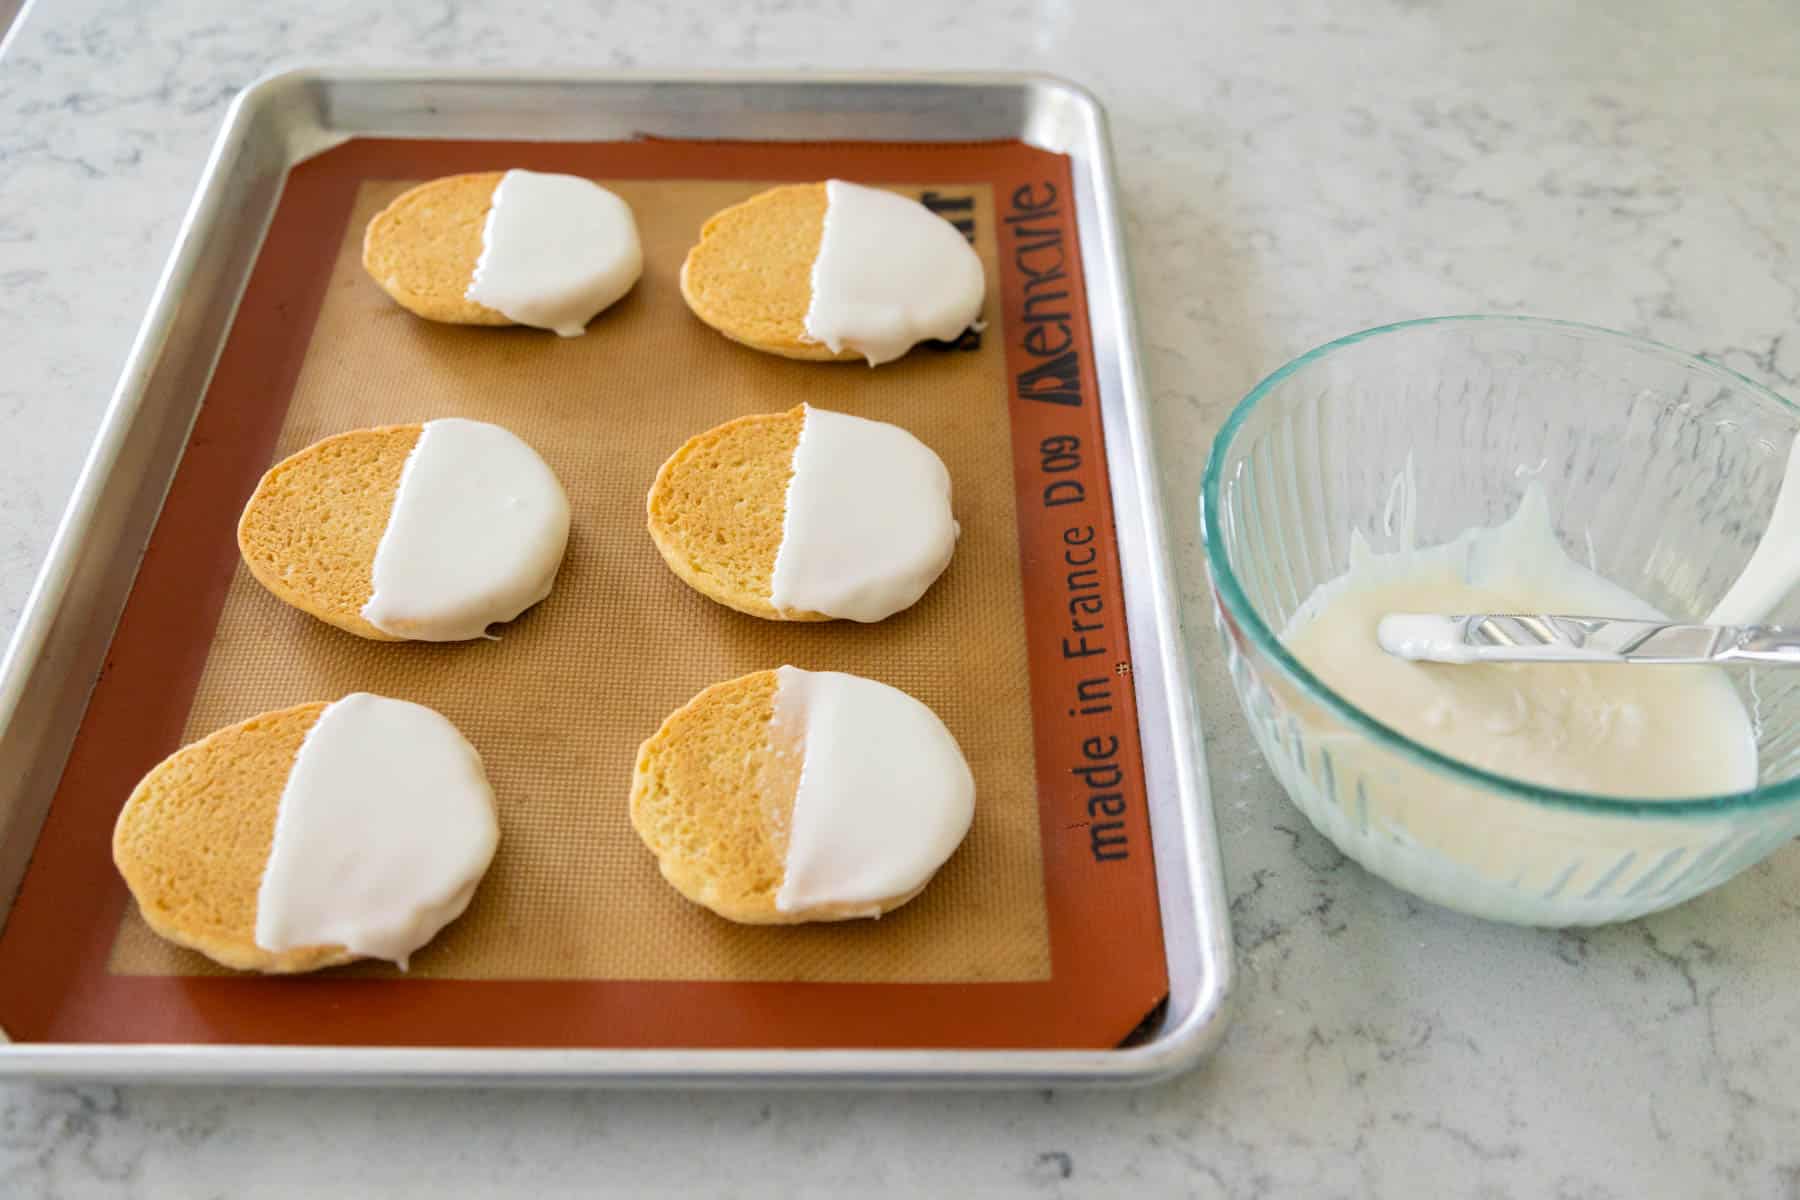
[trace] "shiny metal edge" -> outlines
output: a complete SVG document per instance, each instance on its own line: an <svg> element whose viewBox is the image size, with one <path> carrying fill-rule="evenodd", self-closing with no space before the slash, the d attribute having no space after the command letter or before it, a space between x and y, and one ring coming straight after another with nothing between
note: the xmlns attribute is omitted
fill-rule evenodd
<svg viewBox="0 0 1800 1200"><path fill-rule="evenodd" d="M13 44L36 0L0 0L0 59Z"/></svg>
<svg viewBox="0 0 1800 1200"><path fill-rule="evenodd" d="M164 496L169 486L276 200L287 164L286 143L258 144L258 134L273 134L280 107L247 93L234 102L212 151L92 445L0 665L0 921L8 914ZM250 236L225 249L209 233L227 213L256 210L260 200L264 215Z"/></svg>
<svg viewBox="0 0 1800 1200"><path fill-rule="evenodd" d="M674 137L943 140L1013 137L1071 156L1121 558L1171 993L1165 1023L1141 1045L1110 1051L984 1051L488 1049L13 1044L0 1047L0 1077L338 1084L497 1084L595 1086L1038 1086L1146 1083L1185 1071L1217 1043L1227 1019L1233 967L1223 878L1147 412L1111 154L1103 109L1091 92L1052 76L1017 73L804 74L771 72L668 74L604 72L305 68L274 73L249 86L232 105L42 572L0 668L0 780L33 775L38 787L0 788L0 918L9 906L148 537L289 166L352 136L605 138L647 133ZM119 477L146 455L143 411L179 333L197 334L183 322L222 216L254 209L242 194L260 181L261 226L214 291L209 350L174 447L129 497ZM104 522L107 508L135 500L136 526ZM947 138L907 122L954 116ZM31 704L61 679L61 704ZM597 89L614 103L592 104ZM589 104L561 104L579 93Z"/></svg>

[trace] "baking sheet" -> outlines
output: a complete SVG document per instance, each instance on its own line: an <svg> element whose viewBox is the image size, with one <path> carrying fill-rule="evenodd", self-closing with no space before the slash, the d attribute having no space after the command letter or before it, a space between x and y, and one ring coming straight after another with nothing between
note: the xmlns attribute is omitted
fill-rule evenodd
<svg viewBox="0 0 1800 1200"><path fill-rule="evenodd" d="M15 1037L481 1045L1113 1045L1136 1025L1165 989L1117 556L1094 391L1067 160L1022 146L704 145L644 141L606 145L357 142L295 170L152 546L0 951L0 1009ZM503 779L503 858L470 912L401 980L364 966L299 982L217 977L120 920L122 887L92 887L99 833L137 775L180 741L252 712L362 687L434 703L467 731ZM977 832L921 900L882 922L803 931L744 931L683 904L665 887L623 820L631 751L668 711L710 681L784 661L883 677L934 705L970 752L980 791ZM556 594L491 646L374 647L318 625L265 597L218 548L257 474L273 458L341 428L447 414L501 420L543 449L571 491L578 532ZM656 465L687 435L741 412L784 409L799 400L900 421L950 463L966 536L949 573L914 611L870 629L774 627L713 606L672 579L641 532L641 498ZM783 362L728 344L687 316L672 280L700 218L772 181L829 175L907 186L961 204L995 273L992 320L977 349L920 352L882 371ZM637 292L575 344L537 332L429 327L392 308L353 265L359 220L409 179L510 165L574 171L614 182L638 210L653 265ZM67 937L70 915L85 915L106 937ZM517 671L509 687L491 687L503 652Z"/></svg>

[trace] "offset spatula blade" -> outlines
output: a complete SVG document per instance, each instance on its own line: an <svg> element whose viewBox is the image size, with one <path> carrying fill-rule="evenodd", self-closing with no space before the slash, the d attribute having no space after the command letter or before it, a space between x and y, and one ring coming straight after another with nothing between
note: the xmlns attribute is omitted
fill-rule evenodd
<svg viewBox="0 0 1800 1200"><path fill-rule="evenodd" d="M1394 614L1382 618L1377 637L1385 651L1406 659L1451 664L1498 663L1622 663L1659 665L1743 663L1770 665L1800 665L1800 631L1773 626L1722 626L1557 614Z"/></svg>

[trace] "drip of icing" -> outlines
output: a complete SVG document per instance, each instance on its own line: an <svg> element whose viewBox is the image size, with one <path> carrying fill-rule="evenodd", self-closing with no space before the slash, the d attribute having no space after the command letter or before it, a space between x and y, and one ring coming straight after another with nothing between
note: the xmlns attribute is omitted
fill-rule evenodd
<svg viewBox="0 0 1800 1200"><path fill-rule="evenodd" d="M878 621L915 603L949 564L959 531L950 509L951 480L940 458L912 434L894 425L807 407L788 485L782 538L771 581L771 603L782 612L813 612L865 622Z"/></svg>
<svg viewBox="0 0 1800 1200"><path fill-rule="evenodd" d="M289 771L279 805L273 839L259 891L255 935L256 945L273 952L318 945L341 945L359 955L390 960L405 968L409 956L464 911L495 852L499 835L493 796L477 752L445 717L421 705L357 692L327 707L308 732Z"/></svg>
<svg viewBox="0 0 1800 1200"><path fill-rule="evenodd" d="M506 172L496 188L483 230L483 248L464 298L496 310L517 323L552 330L565 337L580 336L593 316L625 295L641 275L643 258L632 210L617 195L583 178L513 169Z"/></svg>
<svg viewBox="0 0 1800 1200"><path fill-rule="evenodd" d="M928 707L899 690L873 680L836 672L811 672L784 665L779 671L771 739L800 751L802 763L789 826L784 876L775 901L778 911L790 913L841 905L860 915L877 915L881 905L918 891L963 840L973 819L974 779L951 733Z"/></svg>
<svg viewBox="0 0 1800 1200"><path fill-rule="evenodd" d="M1771 517L1745 568L1707 618L1708 625L1746 625L1764 621L1800 581L1800 435L1793 442Z"/></svg>
<svg viewBox="0 0 1800 1200"><path fill-rule="evenodd" d="M1626 796L1681 796L1732 792L1755 786L1758 755L1751 721L1727 676L1716 668L1514 664L1440 665L1407 661L1384 652L1377 639L1385 613L1547 612L1598 613L1625 618L1662 619L1654 607L1572 561L1556 539L1542 485L1533 482L1514 516L1500 527L1471 530L1443 545L1378 555L1353 531L1348 573L1319 587L1294 614L1281 636L1291 653L1323 681L1379 721L1436 750L1490 771L1557 788ZM1450 845L1460 836L1455 805L1419 805L1407 826L1435 844Z"/></svg>
<svg viewBox="0 0 1800 1200"><path fill-rule="evenodd" d="M826 182L827 206L820 248L811 271L811 297L805 319L805 336L837 353L847 348L863 355L872 366L899 358L922 339L955 340L978 319L985 292L984 272L978 256L956 227L913 200L883 190L832 180Z"/></svg>
<svg viewBox="0 0 1800 1200"><path fill-rule="evenodd" d="M508 621L548 595L566 546L570 519L567 498L549 466L522 440L499 426L459 418L427 422L403 469L393 508L373 561L371 596L361 611L362 617L381 631L415 640L454 641L483 636L489 624Z"/></svg>

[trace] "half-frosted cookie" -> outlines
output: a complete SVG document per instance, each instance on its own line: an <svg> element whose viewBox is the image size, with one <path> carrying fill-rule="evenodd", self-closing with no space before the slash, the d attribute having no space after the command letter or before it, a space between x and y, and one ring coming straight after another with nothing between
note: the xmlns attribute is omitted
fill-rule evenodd
<svg viewBox="0 0 1800 1200"><path fill-rule="evenodd" d="M570 518L566 494L548 465L523 441L502 427L460 418L355 431L327 438L278 463L264 475L238 523L239 548L252 575L280 599L348 632L376 640L456 641L483 636L489 624L509 621L548 595L566 547Z"/></svg>
<svg viewBox="0 0 1800 1200"><path fill-rule="evenodd" d="M781 924L880 916L917 896L965 837L973 818L974 779L952 734L929 708L900 690L860 676L781 667L713 685L671 715L638 752L630 804L632 824L656 858L664 878L685 897L735 922Z"/></svg>
<svg viewBox="0 0 1800 1200"><path fill-rule="evenodd" d="M897 426L801 405L784 413L741 417L690 439L660 469L648 497L648 530L669 567L696 590L736 610L767 619L879 621L914 604L949 564L959 532L951 511L951 483L943 462L927 445Z"/></svg>
<svg viewBox="0 0 1800 1200"><path fill-rule="evenodd" d="M401 964L465 910L498 845L496 805L478 753L445 717L421 705L358 692L333 703L312 703L256 716L181 749L150 771L132 792L115 825L112 856L149 926L157 934L235 969L282 973L312 970L361 958L382 958Z"/></svg>
<svg viewBox="0 0 1800 1200"><path fill-rule="evenodd" d="M953 225L912 199L885 190L832 180L822 183L783 186L763 192L708 219L684 264L680 283L685 300L698 317L728 337L760 350L800 360L865 359L873 365L899 358L921 340L954 340L978 320L986 288L980 258Z"/></svg>
<svg viewBox="0 0 1800 1200"><path fill-rule="evenodd" d="M585 178L517 170L450 176L409 189L371 220L364 237L363 263L370 276L403 307L426 319L457 324L492 325L521 324L554 330L562 336L579 336L595 315L625 295L642 275L641 245L631 210L618 196Z"/></svg>

